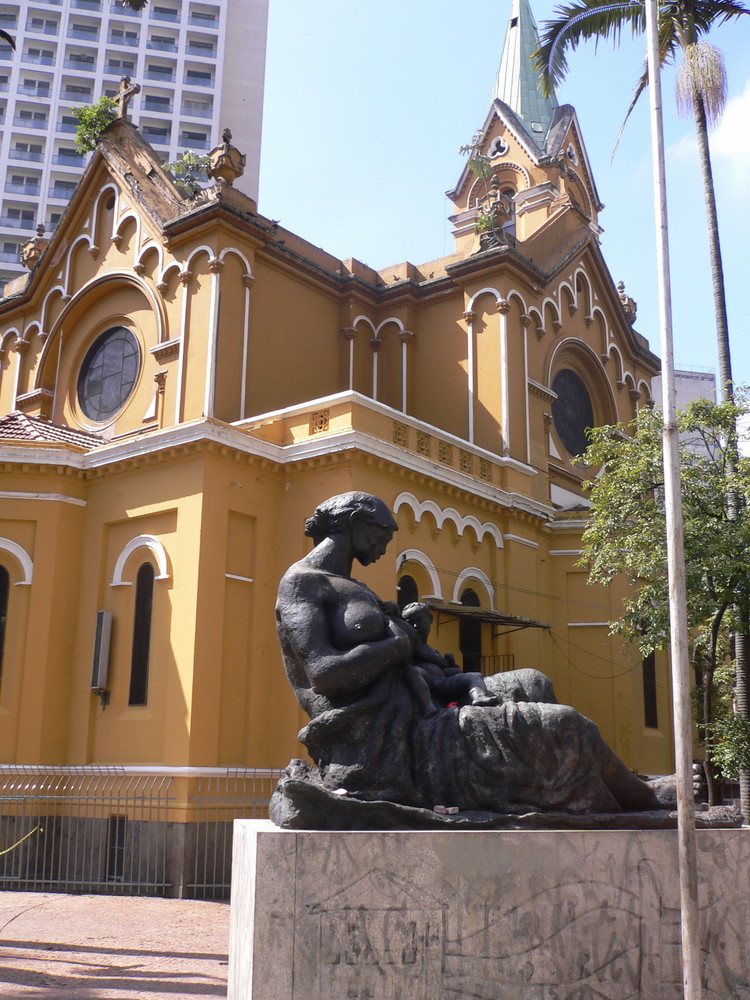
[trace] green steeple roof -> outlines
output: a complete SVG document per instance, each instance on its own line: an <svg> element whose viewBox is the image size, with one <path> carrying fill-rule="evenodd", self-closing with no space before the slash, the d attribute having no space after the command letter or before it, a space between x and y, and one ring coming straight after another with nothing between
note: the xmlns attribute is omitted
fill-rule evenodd
<svg viewBox="0 0 750 1000"><path fill-rule="evenodd" d="M509 106L521 120L540 148L544 148L546 138L557 104L555 95L545 99L540 88L538 74L531 60L531 56L539 44L537 29L528 0L511 0L511 10L499 68L492 96L492 100L499 99Z"/></svg>

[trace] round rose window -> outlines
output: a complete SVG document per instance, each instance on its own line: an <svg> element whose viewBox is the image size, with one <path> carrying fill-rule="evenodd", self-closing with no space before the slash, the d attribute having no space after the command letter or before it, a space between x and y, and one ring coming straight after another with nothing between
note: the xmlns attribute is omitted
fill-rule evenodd
<svg viewBox="0 0 750 1000"><path fill-rule="evenodd" d="M551 386L557 397L552 403L552 415L556 431L563 445L572 456L581 455L589 445L585 430L594 426L593 407L589 393L583 381L577 373L570 369L562 369L556 374Z"/></svg>
<svg viewBox="0 0 750 1000"><path fill-rule="evenodd" d="M123 407L133 389L140 369L140 350L134 334L125 327L119 326L109 329L97 338L86 354L79 373L77 389L79 405L86 416L93 421L106 421Z"/></svg>

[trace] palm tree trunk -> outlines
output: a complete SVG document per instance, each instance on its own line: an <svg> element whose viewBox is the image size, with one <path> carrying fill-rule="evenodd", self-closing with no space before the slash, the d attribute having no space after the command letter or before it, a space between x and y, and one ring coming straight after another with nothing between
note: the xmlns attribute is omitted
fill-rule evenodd
<svg viewBox="0 0 750 1000"><path fill-rule="evenodd" d="M733 387L724 278L713 177L708 138L708 128L703 100L699 92L693 90L693 106L704 195L715 315L719 368L720 394L722 401L731 400L733 396Z"/></svg>
<svg viewBox="0 0 750 1000"><path fill-rule="evenodd" d="M704 192L714 304L719 365L720 395L722 401L732 401L734 397L724 280L713 177L710 156L705 108L700 93L693 90L693 107ZM750 636L746 625L747 613L736 609L737 620L744 624L735 636L735 699L736 711L740 718L750 719ZM744 770L740 775L740 807L746 822L750 822L750 771ZM727 470L731 477L736 470L738 459L737 428L734 424L727 442ZM728 491L728 515L732 520L738 516L739 500L735 490L730 487Z"/></svg>

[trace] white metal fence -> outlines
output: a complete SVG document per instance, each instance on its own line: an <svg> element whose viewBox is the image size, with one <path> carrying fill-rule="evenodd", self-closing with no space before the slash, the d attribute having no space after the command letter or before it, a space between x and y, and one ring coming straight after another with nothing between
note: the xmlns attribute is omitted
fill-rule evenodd
<svg viewBox="0 0 750 1000"><path fill-rule="evenodd" d="M101 766L59 767L0 765L0 889L190 896L196 898L220 899L228 897L231 874L232 821L236 818L266 818L267 805L281 770L250 768L178 768Z"/></svg>

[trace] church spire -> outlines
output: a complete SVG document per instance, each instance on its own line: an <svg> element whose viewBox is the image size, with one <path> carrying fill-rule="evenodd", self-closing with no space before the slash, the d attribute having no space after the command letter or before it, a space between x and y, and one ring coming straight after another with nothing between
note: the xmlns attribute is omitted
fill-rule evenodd
<svg viewBox="0 0 750 1000"><path fill-rule="evenodd" d="M528 0L511 0L511 10L500 63L492 96L493 101L499 99L509 106L521 120L540 148L544 148L546 138L557 104L554 94L545 99L541 91L538 72L533 65L531 56L539 44L537 29Z"/></svg>

